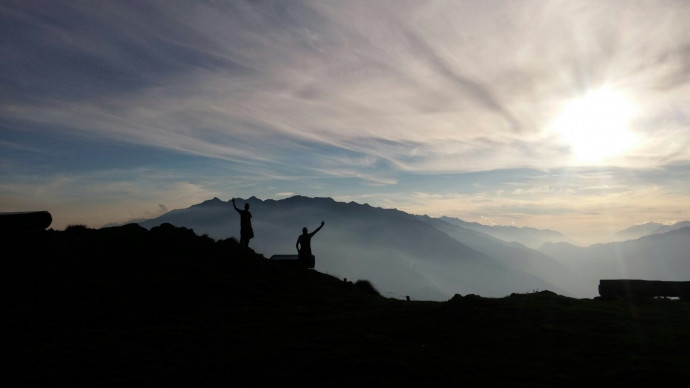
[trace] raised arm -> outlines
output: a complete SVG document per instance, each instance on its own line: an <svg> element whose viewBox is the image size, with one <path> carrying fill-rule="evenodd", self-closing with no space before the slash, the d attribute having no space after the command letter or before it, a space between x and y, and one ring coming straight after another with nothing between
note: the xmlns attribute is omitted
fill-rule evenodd
<svg viewBox="0 0 690 388"><path fill-rule="evenodd" d="M233 206L236 211L239 212L240 212L240 209L238 209L235 203L235 198L233 198L232 201Z"/></svg>
<svg viewBox="0 0 690 388"><path fill-rule="evenodd" d="M324 221L322 221L320 226L310 234L312 236L316 234L324 225L325 224Z"/></svg>

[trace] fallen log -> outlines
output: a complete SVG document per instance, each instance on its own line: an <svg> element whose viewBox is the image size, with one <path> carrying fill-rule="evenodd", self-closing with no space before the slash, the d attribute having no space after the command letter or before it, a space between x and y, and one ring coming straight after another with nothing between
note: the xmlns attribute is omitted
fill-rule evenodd
<svg viewBox="0 0 690 388"><path fill-rule="evenodd" d="M636 299L658 297L677 297L683 300L690 300L690 281L667 281L645 280L623 279L615 280L600 280L599 288L599 293L602 298L621 298Z"/></svg>

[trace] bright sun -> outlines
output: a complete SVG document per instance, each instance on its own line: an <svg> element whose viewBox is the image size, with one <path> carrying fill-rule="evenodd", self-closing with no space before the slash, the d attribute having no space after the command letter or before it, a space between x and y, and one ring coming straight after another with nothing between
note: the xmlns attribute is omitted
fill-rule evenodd
<svg viewBox="0 0 690 388"><path fill-rule="evenodd" d="M620 155L636 143L636 137L628 131L627 124L634 114L634 107L622 93L606 88L588 92L581 98L569 102L552 124L550 129L559 135L563 141L569 145L576 160L582 162L600 162Z"/></svg>

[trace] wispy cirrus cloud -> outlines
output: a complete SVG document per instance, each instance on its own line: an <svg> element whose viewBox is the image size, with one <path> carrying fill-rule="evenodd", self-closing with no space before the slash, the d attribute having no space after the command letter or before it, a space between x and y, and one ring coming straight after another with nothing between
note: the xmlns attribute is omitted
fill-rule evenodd
<svg viewBox="0 0 690 388"><path fill-rule="evenodd" d="M195 160L184 168L171 167L168 155L164 162L106 152L115 143L185 155L183 164L196 156L228 164L211 168L215 179L224 179L228 184L193 183L214 192L240 192L322 194L347 197L377 198L382 206L402 190L398 205L420 190L409 183L411 177L426 176L427 187L444 189L447 175L523 169L555 171L565 166L578 167L571 146L547 129L567 103L604 84L626 95L637 111L628 128L639 140L635 147L605 163L639 172L641 187L655 179L652 169L666 170L690 164L690 71L690 5L684 2L570 1L534 2L299 1L283 2L220 1L112 1L107 3L34 1L7 1L0 5L0 130L3 159L5 177L21 170L40 175L48 162L44 155L40 165L21 152L70 154L82 144L96 148L87 157L112 156L112 163L84 161L80 169L111 169L119 163L138 166L141 172L153 166L193 175L196 168L210 168ZM481 216L480 198L521 201L528 195L539 197L544 204L556 196L585 195L583 179L574 188L558 181L534 182L532 178L488 193L464 185L457 194L473 196L464 204ZM70 148L54 149L36 139L49 135L63 138ZM662 192L685 192L683 186L665 181L658 186ZM54 163L73 176L73 165L56 156ZM525 210L538 205L511 203ZM493 216L509 202L500 202Z"/></svg>
<svg viewBox="0 0 690 388"><path fill-rule="evenodd" d="M642 135L653 129L657 138L667 131L685 145L689 136L678 137L674 127L687 125L653 107L670 103L679 109L687 98L688 28L682 20L690 11L677 2L661 6L559 2L547 4L512 2L497 4L458 3L444 6L401 2L374 5L321 2L272 3L218 2L165 2L90 4L15 3L2 7L6 28L3 87L10 92L2 117L13 121L51 123L67 134L78 133L140 143L214 157L261 162L283 162L275 143L287 144L294 140L314 142L306 151L317 151L322 144L389 160L402 170L457 171L565 164L564 148L541 136L545 125L556 115L561 104L589 87L611 82L637 95L646 117L664 116L664 126L636 128ZM649 165L689 159L684 150L654 147L640 149L637 156ZM381 147L381 143L356 141L363 138L387 141L390 147ZM645 104L646 94L653 92L655 104Z"/></svg>

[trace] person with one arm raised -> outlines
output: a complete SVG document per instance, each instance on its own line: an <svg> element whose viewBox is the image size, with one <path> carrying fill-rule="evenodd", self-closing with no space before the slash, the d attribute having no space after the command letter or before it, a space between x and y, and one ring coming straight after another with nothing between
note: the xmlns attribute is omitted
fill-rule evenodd
<svg viewBox="0 0 690 388"><path fill-rule="evenodd" d="M298 251L298 259L305 264L307 268L313 268L315 264L315 257L312 253L311 248L311 238L325 225L323 220L320 225L317 229L310 233L308 233L308 229L304 226L302 230L302 234L298 238L296 243L296 247Z"/></svg>

